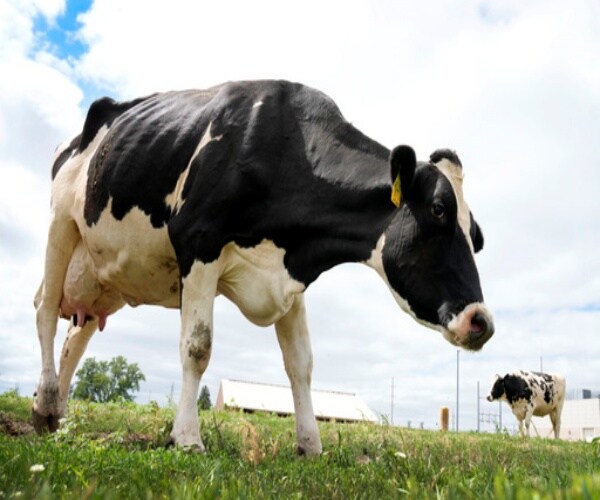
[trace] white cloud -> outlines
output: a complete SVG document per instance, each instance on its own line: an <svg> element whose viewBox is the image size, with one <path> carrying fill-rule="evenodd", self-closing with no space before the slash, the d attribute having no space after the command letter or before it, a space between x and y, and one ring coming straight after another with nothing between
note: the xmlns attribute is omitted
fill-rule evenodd
<svg viewBox="0 0 600 500"><path fill-rule="evenodd" d="M33 33L32 17L41 13L51 22L62 10L65 2L0 3L0 73L11 77L0 79L0 228L2 235L0 280L11 293L1 294L0 317L10 330L0 330L0 380L33 386L40 366L31 299L40 276L47 217L49 160L55 146L81 127L81 87L96 89L122 99L164 89L208 86L235 78L287 78L318 87L332 96L350 121L389 148L401 142L413 145L423 159L438 146L456 148L466 168L465 194L486 236L485 250L477 257L486 299L496 316L497 334L479 354L461 353L461 428L475 427L476 381L487 392L492 376L519 368L537 369L542 355L545 369L565 372L569 386L596 388L600 345L595 340L599 318L600 277L599 226L600 144L596 137L600 126L600 13L597 3L588 1L440 1L435 6L405 2L305 2L294 7L280 2L156 2L97 0L81 19L82 29L75 35L89 47L80 59L61 59ZM400 312L380 278L369 270L352 264L323 275L307 292L308 316L315 356L314 386L358 392L378 411L389 414L391 379L395 380L395 422L435 425L440 405L455 406L456 349ZM118 313L91 342L88 354L105 359L123 353L147 374L141 393L162 401L173 383L179 391L178 313L145 307ZM247 378L284 383L286 379L274 331L251 326L234 307L219 298L216 309L214 354L204 380L215 397L220 378Z"/></svg>

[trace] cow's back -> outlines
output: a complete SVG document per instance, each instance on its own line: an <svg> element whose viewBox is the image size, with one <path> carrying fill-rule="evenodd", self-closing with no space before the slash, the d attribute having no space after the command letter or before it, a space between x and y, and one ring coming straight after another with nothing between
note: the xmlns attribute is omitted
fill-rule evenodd
<svg viewBox="0 0 600 500"><path fill-rule="evenodd" d="M71 212L91 257L99 281L118 289L129 304L149 303L175 307L179 306L179 278L186 275L194 261L211 262L217 259L227 244L249 249L267 241L284 251L285 269L295 281L308 285L323 271L341 262L367 260L386 222L380 213L389 212L387 150L362 134L344 120L334 102L316 90L288 82L260 81L225 84L208 90L178 91L152 95L122 104L104 98L91 105L82 134L58 155L54 165L56 204ZM328 253L315 252L315 248L330 248ZM352 245L337 238L341 233Z"/></svg>
<svg viewBox="0 0 600 500"><path fill-rule="evenodd" d="M532 401L534 408L533 414L537 416L543 416L547 415L558 408L562 408L565 395L565 380L563 376L556 374L549 374L537 372L521 372L528 385L532 391Z"/></svg>

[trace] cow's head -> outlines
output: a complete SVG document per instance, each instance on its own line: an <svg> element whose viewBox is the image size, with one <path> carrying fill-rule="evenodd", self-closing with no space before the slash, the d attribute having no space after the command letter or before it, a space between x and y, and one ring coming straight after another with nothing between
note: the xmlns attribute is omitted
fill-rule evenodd
<svg viewBox="0 0 600 500"><path fill-rule="evenodd" d="M479 350L494 333L492 316L484 305L474 254L483 248L483 235L463 198L462 187L462 166L456 154L448 150L438 150L431 155L429 162L417 162L414 151L409 146L399 146L391 152L390 161L392 183L399 175L401 190L401 201L384 235L381 251L383 270L397 302L418 321L441 332L450 343L472 350Z"/></svg>
<svg viewBox="0 0 600 500"><path fill-rule="evenodd" d="M490 392L486 399L491 402L495 400L502 399L505 394L505 377L499 376L501 375L496 375L491 387Z"/></svg>

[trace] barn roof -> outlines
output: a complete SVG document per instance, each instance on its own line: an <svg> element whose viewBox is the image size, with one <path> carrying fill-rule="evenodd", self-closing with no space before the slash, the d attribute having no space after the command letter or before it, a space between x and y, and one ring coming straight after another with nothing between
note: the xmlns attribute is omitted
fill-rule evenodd
<svg viewBox="0 0 600 500"><path fill-rule="evenodd" d="M220 384L215 407L218 411L224 408L235 408L250 411L263 411L290 415L294 414L293 400L291 390L289 386L235 380L223 379ZM326 420L333 419L343 421L366 421L377 422L378 418L362 399L353 393L335 391L311 390L314 411L316 418Z"/></svg>

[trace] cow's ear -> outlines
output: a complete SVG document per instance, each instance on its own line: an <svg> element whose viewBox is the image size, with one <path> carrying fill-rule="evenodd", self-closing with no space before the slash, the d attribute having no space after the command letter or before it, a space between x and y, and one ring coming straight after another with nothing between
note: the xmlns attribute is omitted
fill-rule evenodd
<svg viewBox="0 0 600 500"><path fill-rule="evenodd" d="M472 214L470 214L471 222L470 234L474 249L475 254L476 253L482 250L484 243L484 239L483 234L480 227L474 219Z"/></svg>
<svg viewBox="0 0 600 500"><path fill-rule="evenodd" d="M412 184L417 163L416 159L416 155L414 151L410 146L404 145L400 145L393 149L390 155L390 161L392 188L392 200L398 207L402 198L406 198L409 195Z"/></svg>

